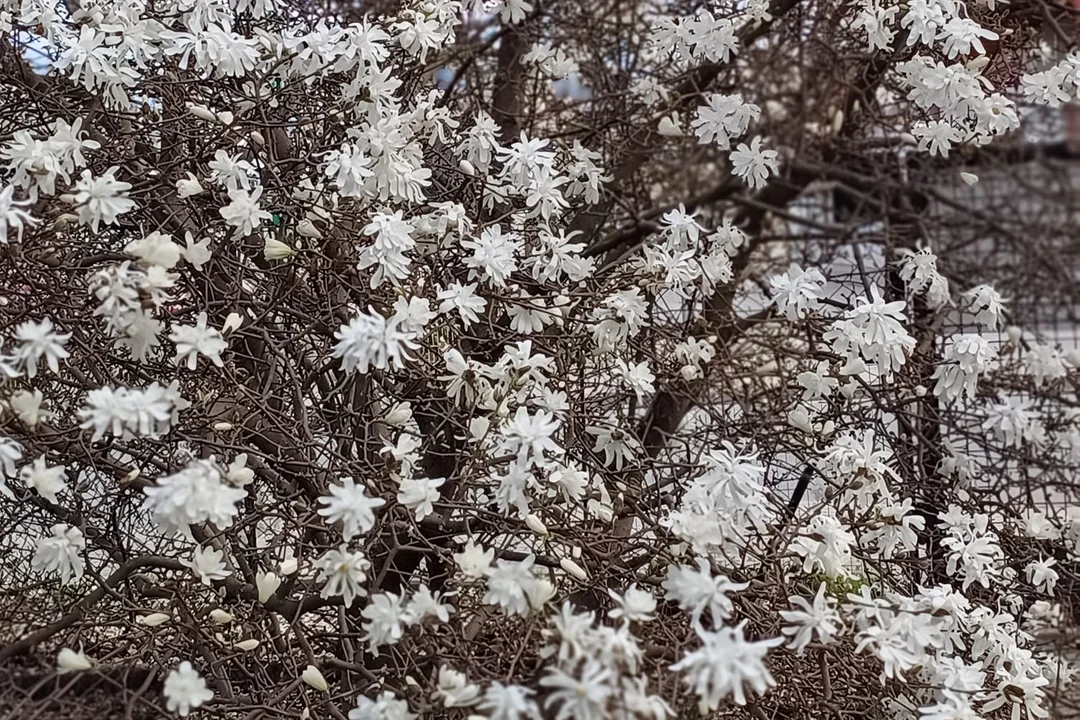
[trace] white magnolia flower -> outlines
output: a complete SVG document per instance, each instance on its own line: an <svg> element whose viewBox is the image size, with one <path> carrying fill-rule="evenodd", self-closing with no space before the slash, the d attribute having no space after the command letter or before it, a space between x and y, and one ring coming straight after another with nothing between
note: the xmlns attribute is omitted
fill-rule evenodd
<svg viewBox="0 0 1080 720"><path fill-rule="evenodd" d="M198 271L202 270L203 266L211 260L212 254L210 247L211 240L209 237L196 240L189 231L185 236L185 246L181 251L183 258L194 268Z"/></svg>
<svg viewBox="0 0 1080 720"><path fill-rule="evenodd" d="M104 387L91 391L87 394L85 407L80 411L80 416L85 419L79 427L93 430L92 441L96 442L108 433L125 440L138 436L155 437L167 431L172 423L175 412L189 405L179 394L178 383L175 381L167 387L154 383L144 389Z"/></svg>
<svg viewBox="0 0 1080 720"><path fill-rule="evenodd" d="M635 584L631 584L622 595L610 589L607 591L617 606L608 612L608 616L614 619L622 618L631 622L648 622L654 619L653 613L656 607L656 600L652 593L637 588Z"/></svg>
<svg viewBox="0 0 1080 720"><path fill-rule="evenodd" d="M227 224L236 228L235 234L239 236L250 235L263 221L272 219L272 214L262 209L259 202L263 189L260 185L253 192L240 188L235 188L227 191L231 202L218 211Z"/></svg>
<svg viewBox="0 0 1080 720"><path fill-rule="evenodd" d="M804 271L800 266L792 264L787 272L771 277L769 281L772 292L772 299L779 311L791 322L797 322L806 317L819 306L819 301L823 296L824 277L818 269L812 268Z"/></svg>
<svg viewBox="0 0 1080 720"><path fill-rule="evenodd" d="M195 196L205 192L196 176L192 173L188 172L185 177L176 181L175 185L179 198L185 198Z"/></svg>
<svg viewBox="0 0 1080 720"><path fill-rule="evenodd" d="M374 527L375 521L374 509L385 505L386 501L381 498L367 496L365 486L358 484L350 477L344 477L341 486L334 485L329 487L329 495L320 497L318 502L327 506L318 510L319 514L326 518L327 524L342 522L342 538L347 541L357 536L368 532Z"/></svg>
<svg viewBox="0 0 1080 720"><path fill-rule="evenodd" d="M163 690L166 701L166 708L171 712L176 712L182 717L186 717L192 710L201 706L213 699L214 695L213 691L208 688L206 682L192 666L190 662L184 661L166 677Z"/></svg>
<svg viewBox="0 0 1080 720"><path fill-rule="evenodd" d="M357 596L363 597L367 594L362 585L367 579L366 571L370 568L370 563L361 552L350 551L347 545L342 544L339 548L327 551L316 563L319 570L318 581L325 583L320 595L324 597L343 596L346 607L350 607Z"/></svg>
<svg viewBox="0 0 1080 720"><path fill-rule="evenodd" d="M416 720L417 716L410 712L406 701L398 699L392 691L382 691L375 700L360 695L356 701L356 707L349 712L347 720Z"/></svg>
<svg viewBox="0 0 1080 720"><path fill-rule="evenodd" d="M79 222L85 225L90 225L96 235L102 222L107 225L117 224L119 216L136 208L136 203L125 194L133 186L129 183L117 180L114 175L118 168L113 166L102 177L94 178L89 169L83 170L79 180L74 184L75 193L73 199Z"/></svg>
<svg viewBox="0 0 1080 720"><path fill-rule="evenodd" d="M723 627L714 632L698 631L703 645L697 650L688 653L682 660L671 667L674 671L687 673L684 682L696 692L707 710L716 710L725 698L732 695L736 704L743 706L747 704L746 686L750 687L759 696L777 684L763 661L768 650L782 643L781 638L752 642L745 639L743 629L745 621L733 628Z"/></svg>
<svg viewBox="0 0 1080 720"><path fill-rule="evenodd" d="M179 364L184 363L189 370L196 370L199 354L205 356L217 367L225 366L220 354L228 348L228 344L224 339L220 331L207 325L207 312L200 312L194 326L183 325L177 324L173 326L169 339L176 345L176 354L173 361Z"/></svg>
<svg viewBox="0 0 1080 720"><path fill-rule="evenodd" d="M721 150L729 150L733 139L745 133L750 123L760 118L760 108L756 105L745 102L740 94L730 95L712 94L707 97L707 105L698 107L695 119L691 123L701 144L715 143Z"/></svg>
<svg viewBox="0 0 1080 720"><path fill-rule="evenodd" d="M31 228L40 222L23 209L33 203L31 199L18 200L14 199L15 186L7 185L0 189L0 245L5 245L9 243L11 229L15 230L17 240L21 242L24 229Z"/></svg>
<svg viewBox="0 0 1080 720"><path fill-rule="evenodd" d="M461 553L454 554L454 560L461 572L468 578L476 579L484 577L489 573L494 557L494 549L485 549L469 537Z"/></svg>
<svg viewBox="0 0 1080 720"><path fill-rule="evenodd" d="M48 466L44 456L38 456L31 465L23 467L20 473L20 477L27 486L35 489L43 498L53 503L57 503L57 495L66 489L66 479L65 466L61 465L53 466Z"/></svg>
<svg viewBox="0 0 1080 720"><path fill-rule="evenodd" d="M778 153L774 150L761 148L761 137L754 137L749 146L742 142L730 156L733 173L744 180L752 189L764 188L769 177L779 171Z"/></svg>
<svg viewBox="0 0 1080 720"><path fill-rule="evenodd" d="M21 390L14 393L8 400L8 404L18 417L20 421L30 429L34 429L40 422L52 419L53 413L44 408L44 398L41 390L35 389L29 391Z"/></svg>
<svg viewBox="0 0 1080 720"><path fill-rule="evenodd" d="M1056 585L1060 575L1052 568L1056 563L1055 559L1051 557L1033 561L1026 566L1025 571L1028 582L1041 592L1047 595L1053 596Z"/></svg>
<svg viewBox="0 0 1080 720"><path fill-rule="evenodd" d="M745 590L749 584L732 582L724 575L713 575L706 560L699 558L696 569L688 566L670 565L663 586L669 599L673 599L698 622L705 610L709 610L713 623L717 624L730 616L734 608L732 601L727 597L728 593Z"/></svg>
<svg viewBox="0 0 1080 720"><path fill-rule="evenodd" d="M538 720L542 717L539 707L532 698L536 691L519 685L506 685L496 680L488 688L479 704L478 709L486 713L489 720Z"/></svg>
<svg viewBox="0 0 1080 720"><path fill-rule="evenodd" d="M405 624L408 620L402 596L391 592L383 592L371 596L361 612L363 619L362 628L367 632L363 639L367 641L369 648L375 656L379 656L379 647L396 644L403 636Z"/></svg>
<svg viewBox="0 0 1080 720"><path fill-rule="evenodd" d="M391 367L403 369L406 361L411 359L408 352L419 348L414 341L416 333L403 327L400 318L396 315L388 319L371 309L366 313L361 312L347 325L341 327L335 334L337 341L333 353L333 357L342 359L342 365L346 372L356 371L365 375L371 367L382 371Z"/></svg>
<svg viewBox="0 0 1080 720"><path fill-rule="evenodd" d="M445 478L424 478L406 477L401 480L397 496L397 501L409 509L414 511L416 520L420 521L434 512L433 503L440 499L439 488L446 482Z"/></svg>
<svg viewBox="0 0 1080 720"><path fill-rule="evenodd" d="M87 670L93 667L93 662L81 651L76 651L65 647L60 650L57 656L57 667L60 674L71 672L77 672Z"/></svg>
<svg viewBox="0 0 1080 720"><path fill-rule="evenodd" d="M59 575L62 585L82 577L84 570L84 562L80 556L86 545L82 532L77 528L61 523L52 526L51 535L41 538L37 542L36 551L32 561L32 567L36 570Z"/></svg>
<svg viewBox="0 0 1080 720"><path fill-rule="evenodd" d="M248 457L247 453L241 453L236 456L226 469L225 479L231 484L238 487L243 487L252 483L255 476L255 471L251 468L247 467Z"/></svg>
<svg viewBox="0 0 1080 720"><path fill-rule="evenodd" d="M224 561L224 552L210 547L198 547L194 550L190 560L181 560L182 564L190 569L203 585L210 586L213 581L226 579L231 573Z"/></svg>
<svg viewBox="0 0 1080 720"><path fill-rule="evenodd" d="M158 232L154 232L145 237L128 243L124 249L125 253L136 258L146 265L155 265L167 269L172 269L180 260L182 253L182 249L174 243L170 235Z"/></svg>
<svg viewBox="0 0 1080 720"><path fill-rule="evenodd" d="M819 642L827 645L841 630L840 616L833 607L833 600L825 595L826 584L821 582L812 604L800 596L792 596L788 598L789 603L801 609L795 610L780 610L779 614L789 625L782 629L783 634L792 636L789 645L800 656L816 634Z"/></svg>
<svg viewBox="0 0 1080 720"><path fill-rule="evenodd" d="M15 477L17 463L23 458L23 448L19 443L9 438L0 436L0 481L0 493L13 500L15 496L6 483L6 478Z"/></svg>
<svg viewBox="0 0 1080 720"><path fill-rule="evenodd" d="M455 608L447 603L443 602L443 595L438 592L434 592L425 584L421 584L409 600L406 610L406 616L409 623L414 624L423 623L427 618L432 617L443 623L449 622L450 614L454 612Z"/></svg>
<svg viewBox="0 0 1080 720"><path fill-rule="evenodd" d="M212 460L195 460L185 468L171 475L159 478L155 485L145 487L143 491L146 496L143 507L150 511L161 528L168 533L187 533L190 526L209 521L219 528L229 528L239 511L236 505L248 495L245 489L233 487L225 482L217 465Z"/></svg>
<svg viewBox="0 0 1080 720"><path fill-rule="evenodd" d="M483 602L500 606L507 615L526 615L530 610L542 606L553 594L554 590L548 582L533 575L532 569L535 561L535 556L529 554L523 561L516 561L501 559L487 573L487 589Z"/></svg>
<svg viewBox="0 0 1080 720"><path fill-rule="evenodd" d="M613 672L590 657L575 674L569 673L560 668L554 667L548 668L544 677L540 678L540 685L549 689L544 701L544 708L555 706L559 708L555 718L581 720L601 720L607 716L606 709L609 701L616 691L614 684L615 678Z"/></svg>
<svg viewBox="0 0 1080 720"><path fill-rule="evenodd" d="M592 448L593 452L602 452L604 456L604 464L608 466L614 465L615 470L621 470L627 461L633 461L642 449L640 443L634 435L632 431L618 426L605 426L592 425L586 427L586 431L595 436L596 440Z"/></svg>
<svg viewBox="0 0 1080 720"><path fill-rule="evenodd" d="M43 358L51 371L56 374L59 370L59 362L71 356L64 346L71 337L70 333L56 333L52 322L49 318L45 318L39 323L28 320L17 327L14 334L14 340L18 343L13 356L22 363L29 378L34 378L38 370L38 364Z"/></svg>
<svg viewBox="0 0 1080 720"><path fill-rule="evenodd" d="M480 697L480 688L476 685L469 682L465 674L457 671L445 664L439 667L438 678L438 683L435 693L442 701L445 707L466 707L477 704Z"/></svg>

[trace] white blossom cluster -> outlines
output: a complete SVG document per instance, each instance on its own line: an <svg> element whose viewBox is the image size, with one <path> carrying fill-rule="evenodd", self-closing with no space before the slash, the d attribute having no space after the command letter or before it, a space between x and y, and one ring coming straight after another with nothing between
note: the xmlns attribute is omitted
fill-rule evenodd
<svg viewBox="0 0 1080 720"><path fill-rule="evenodd" d="M140 640L153 644L168 713L280 703L291 693L323 693L319 702L349 701L348 720L468 717L478 720L661 720L734 706L755 710L786 679L774 664L844 657L870 667L894 719L1046 718L1050 683L1067 684L1072 668L1036 643L1035 627L1064 624L1055 601L1080 557L1080 513L1032 514L994 502L977 508L980 462L1080 458L1080 415L1049 418L1055 392L1075 403L1076 356L1006 329L1009 303L988 284L961 288L929 247L887 259L902 292L863 273L853 293L828 268L760 258L765 240L786 218L759 198L793 180L790 149L761 129L775 109L751 87L696 89L679 98L666 79L743 66L747 35L773 21L773 5L649 17L641 56L665 70L634 81L635 100L651 106L639 137L713 157L735 200L718 213L675 198L606 237L580 218L623 201L613 149L589 137L454 98L459 78L435 88L428 67L478 22L519 32L546 9L522 0L405 2L397 14L313 20L285 0L186 0L56 3L0 0L6 39L32 32L53 59L44 80L94 100L0 139L0 245L37 252L57 239L79 251L40 262L77 290L48 317L27 301L0 333L0 504L52 518L24 558L29 570L106 601L137 588ZM864 1L846 21L875 56L913 47L889 76L907 110L895 139L937 159L1019 128L1016 104L983 73L997 35L954 0ZM292 685L275 699L233 696L230 661L274 648ZM517 58L532 83L580 79L586 54L540 42ZM1074 56L1020 80L1028 99L1057 106L1080 92L1080 62ZM963 313L972 327L936 343L924 334L949 313ZM516 643L498 672L465 664L508 639ZM136 129L129 162L115 164L114 122ZM93 672L87 653L64 647L57 664L64 672ZM927 430L944 411L962 420L930 449ZM993 451L981 459L965 454L958 440L975 436ZM801 498L780 486L803 471ZM171 82L192 81L180 106ZM751 433L741 420L766 417ZM830 133L846 129L838 110Z"/></svg>

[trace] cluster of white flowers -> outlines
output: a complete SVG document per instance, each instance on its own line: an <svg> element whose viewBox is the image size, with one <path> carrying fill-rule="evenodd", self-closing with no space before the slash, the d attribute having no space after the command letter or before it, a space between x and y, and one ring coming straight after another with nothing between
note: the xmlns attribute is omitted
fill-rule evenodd
<svg viewBox="0 0 1080 720"><path fill-rule="evenodd" d="M1021 626L1054 611L1029 599L1061 594L1068 563L1080 556L1080 517L1025 516L1018 536L1000 513L973 510L979 465L1037 450L1080 458L1079 418L1048 423L1044 406L1077 370L1076 357L1010 331L1000 352L983 333L953 334L923 356L920 332L955 309L983 331L1005 326L1005 300L988 284L957 293L929 248L897 257L888 293L860 265L861 295L808 255L759 253L786 215L748 195L794 179L783 135L766 130L778 101L700 78L757 51L745 37L780 9L758 0L722 18L717 7L674 18L650 8L640 61L665 71L628 71L636 102L650 106L639 153L675 146L708 156L739 196L716 209L653 192L656 207L600 241L586 219L634 194L608 194L607 138L542 122L518 124L521 109L486 112L454 97L470 68L437 89L428 82L444 48L473 31L503 55L511 28L550 11L522 0L416 0L393 15L316 22L281 0L187 0L50 3L0 0L0 23L49 47L49 81L79 87L55 101L68 120L29 121L0 144L0 250L85 247L87 257L43 256L78 287L79 302L47 316L30 305L3 339L0 496L36 514L75 501L33 548L31 569L73 584L137 548L162 548L140 583L170 583L146 597L215 603L194 621L274 629L274 644L315 663L308 627L382 659L368 666L337 659L336 667L386 679L397 655L449 636L466 643L489 628L526 628L521 651L542 649L495 680L455 669L458 655L425 654L429 676L368 685L349 720L410 720L438 705L489 720L661 720L679 716L674 687L688 687L703 714L751 702L777 685L768 655L839 652L837 638L873 658L902 718L968 720L1001 710L1043 719L1053 658ZM902 37L912 48L879 95L900 108L899 140L941 159L965 144L981 145L1020 127L1015 104L984 75L988 44L1001 40L954 0L860 1L842 23L885 60ZM184 660L164 677L165 708L182 716L224 700L226 656L204 677ZM137 542L113 545L82 506L87 487L123 513L109 470L142 491ZM544 82L579 79L585 56L540 39L510 64ZM1077 54L1020 81L1029 100L1056 106L1080 94ZM986 453L929 449L923 429L939 410L961 413ZM329 692L328 678L312 663L289 690ZM138 138L127 162L106 132L120 124ZM783 494L779 484L796 464L809 500ZM681 633L679 654L658 661L649 643ZM201 143L197 158L164 159L189 138ZM68 650L66 671L93 668L87 656ZM598 605L586 613L568 599L584 588ZM222 634L213 639L245 652L261 646ZM997 375L1017 369L1024 388L999 386ZM764 578L782 581L783 593L753 594ZM632 252L607 254L622 236L636 239ZM846 127L839 110L832 112L833 135ZM740 420L768 417L750 434Z"/></svg>
<svg viewBox="0 0 1080 720"><path fill-rule="evenodd" d="M695 479L684 495L678 509L671 513L665 521L673 533L691 545L696 552L705 557L715 554L731 559L741 557L751 534L763 530L770 516L764 484L765 468L760 464L756 453L741 454L728 442L722 448L708 453L704 458L702 474Z"/></svg>
<svg viewBox="0 0 1080 720"><path fill-rule="evenodd" d="M247 497L247 490L231 486L214 460L194 460L177 473L159 478L154 485L144 488L145 499L144 506L151 513L163 532L188 534L192 525L208 522L220 528L229 528L240 511L236 504Z"/></svg>

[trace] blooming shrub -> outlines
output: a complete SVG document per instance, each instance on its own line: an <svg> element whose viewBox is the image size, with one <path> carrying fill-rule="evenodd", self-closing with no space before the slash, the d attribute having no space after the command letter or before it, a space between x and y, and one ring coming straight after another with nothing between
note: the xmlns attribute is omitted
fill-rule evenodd
<svg viewBox="0 0 1080 720"><path fill-rule="evenodd" d="M326 7L284 0L3 0L0 228L0 514L11 546L4 559L0 656L25 712L80 701L85 687L51 675L102 678L139 716L608 719L746 715L761 718L865 716L943 720L1045 718L1072 674L1066 659L1036 640L1070 631L1080 548L1080 515L1069 511L1080 448L1076 356L1022 335L1002 294L934 253L941 229L920 220L918 162L958 174L963 159L1010 141L1021 122L1018 100L1056 107L1080 91L1080 63L1032 40L1033 3L883 2L611 3L428 0ZM864 206L861 216L820 222L784 209L818 182L839 183ZM866 159L904 172L866 176ZM818 58L777 72L802 53Z"/></svg>

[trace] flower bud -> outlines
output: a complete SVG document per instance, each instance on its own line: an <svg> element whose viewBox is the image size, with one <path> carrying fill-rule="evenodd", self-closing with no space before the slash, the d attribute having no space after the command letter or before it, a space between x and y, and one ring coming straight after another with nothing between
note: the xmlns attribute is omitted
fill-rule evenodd
<svg viewBox="0 0 1080 720"><path fill-rule="evenodd" d="M215 624L221 625L230 623L233 619L233 616L228 612L220 608L216 608L209 613L210 617Z"/></svg>
<svg viewBox="0 0 1080 720"><path fill-rule="evenodd" d="M309 686L320 692L326 692L328 689L328 685L324 677L318 668L313 665L308 665L301 675L301 679Z"/></svg>
<svg viewBox="0 0 1080 720"><path fill-rule="evenodd" d="M260 573L256 575L256 586L258 593L258 602L263 605L272 597L281 584L281 581L275 573Z"/></svg>
<svg viewBox="0 0 1080 720"><path fill-rule="evenodd" d="M543 521L534 513L530 513L525 520L526 525L534 532L542 537L546 537L549 535L549 531Z"/></svg>
<svg viewBox="0 0 1080 720"><path fill-rule="evenodd" d="M156 627L168 622L172 617L166 613L152 613L141 617L137 621L148 627Z"/></svg>
<svg viewBox="0 0 1080 720"><path fill-rule="evenodd" d="M302 236L315 239L321 239L323 235L310 219L305 218L298 222L296 228L298 233Z"/></svg>
<svg viewBox="0 0 1080 720"><path fill-rule="evenodd" d="M587 572L578 564L569 558L562 558L560 561L560 566L562 569L580 580L584 581L588 579Z"/></svg>
<svg viewBox="0 0 1080 720"><path fill-rule="evenodd" d="M217 118L215 114L205 106L192 103L188 103L187 108L189 113L203 120L214 122Z"/></svg>
<svg viewBox="0 0 1080 720"><path fill-rule="evenodd" d="M286 260L292 257L295 253L292 247L274 238L267 237L264 244L264 258L269 261L278 260Z"/></svg>

